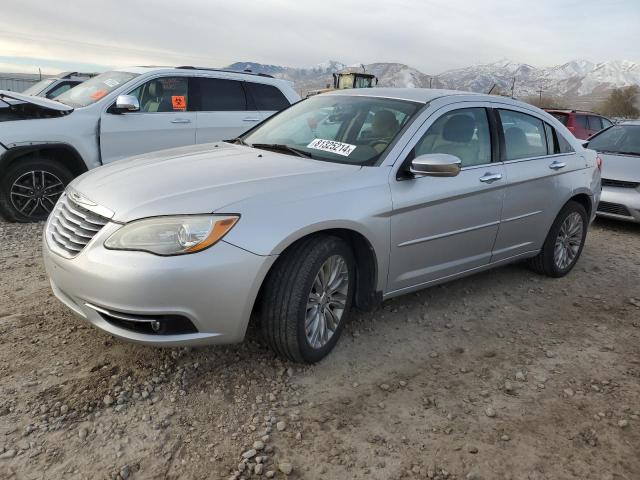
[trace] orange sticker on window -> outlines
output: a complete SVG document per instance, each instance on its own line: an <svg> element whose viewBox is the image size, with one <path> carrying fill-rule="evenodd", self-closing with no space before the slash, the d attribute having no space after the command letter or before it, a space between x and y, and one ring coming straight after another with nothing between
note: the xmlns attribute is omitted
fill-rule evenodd
<svg viewBox="0 0 640 480"><path fill-rule="evenodd" d="M185 96L180 95L182 96L173 96L171 97L173 110L186 110L186 107Z"/></svg>
<svg viewBox="0 0 640 480"><path fill-rule="evenodd" d="M96 100L98 100L103 97L107 94L107 91L103 90L97 90L90 95L91 99Z"/></svg>

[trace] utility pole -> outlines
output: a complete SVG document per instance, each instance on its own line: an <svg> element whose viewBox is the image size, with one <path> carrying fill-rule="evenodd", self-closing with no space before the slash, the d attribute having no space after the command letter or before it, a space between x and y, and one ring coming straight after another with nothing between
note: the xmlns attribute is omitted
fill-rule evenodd
<svg viewBox="0 0 640 480"><path fill-rule="evenodd" d="M513 77L511 89L511 97L513 100L514 96L514 91L515 87L516 79L517 78Z"/></svg>
<svg viewBox="0 0 640 480"><path fill-rule="evenodd" d="M542 85L539 90L539 99L541 105L542 103L542 96L543 90Z"/></svg>
<svg viewBox="0 0 640 480"><path fill-rule="evenodd" d="M429 88L432 88L433 78L431 75L429 83Z"/></svg>
<svg viewBox="0 0 640 480"><path fill-rule="evenodd" d="M38 71L39 69L39 80L43 80L42 79L41 69L39 67Z"/></svg>

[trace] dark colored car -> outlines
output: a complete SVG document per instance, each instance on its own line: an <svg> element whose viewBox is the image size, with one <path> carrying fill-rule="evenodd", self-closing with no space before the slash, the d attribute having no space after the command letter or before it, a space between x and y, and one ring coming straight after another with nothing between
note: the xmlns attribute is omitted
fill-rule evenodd
<svg viewBox="0 0 640 480"><path fill-rule="evenodd" d="M585 111L550 109L544 109L549 113L559 120L576 138L584 140L598 132L613 125L613 122L607 118L595 113Z"/></svg>

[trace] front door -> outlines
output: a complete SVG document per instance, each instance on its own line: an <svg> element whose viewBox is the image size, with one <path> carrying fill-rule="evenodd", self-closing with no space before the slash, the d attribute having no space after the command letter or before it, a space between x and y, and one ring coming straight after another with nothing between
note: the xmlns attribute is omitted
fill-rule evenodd
<svg viewBox="0 0 640 480"><path fill-rule="evenodd" d="M455 177L391 178L393 209L391 221L391 246L388 291L395 292L426 284L489 264L498 228L506 182L503 165L499 162L492 162L492 137L487 110L480 104L465 104L465 108L450 106L433 114L413 138L419 139L409 147L408 158L431 153L444 153L454 155L462 161L462 171Z"/></svg>
<svg viewBox="0 0 640 480"><path fill-rule="evenodd" d="M195 112L190 111L188 81L188 77L161 77L149 81L129 93L139 99L140 111L136 112L118 113L104 112L101 117L100 132L100 149L103 164L130 156L175 147L195 144L196 126Z"/></svg>

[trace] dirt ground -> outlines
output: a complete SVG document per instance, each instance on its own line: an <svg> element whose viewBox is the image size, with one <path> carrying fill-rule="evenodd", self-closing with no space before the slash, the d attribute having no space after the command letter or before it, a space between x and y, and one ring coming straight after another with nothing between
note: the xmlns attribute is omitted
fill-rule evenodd
<svg viewBox="0 0 640 480"><path fill-rule="evenodd" d="M373 313L358 314L347 327L335 351L322 363L307 368L279 360L260 342L255 329L241 345L195 349L158 349L127 344L97 330L72 314L52 296L42 264L40 250L42 225L0 225L0 479L288 478L293 479L557 479L640 480L640 226L598 220L590 231L582 258L569 277L554 280L538 276L517 264L388 301Z"/></svg>

